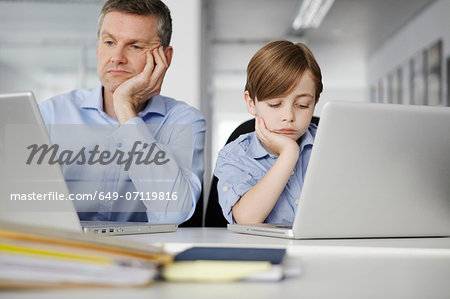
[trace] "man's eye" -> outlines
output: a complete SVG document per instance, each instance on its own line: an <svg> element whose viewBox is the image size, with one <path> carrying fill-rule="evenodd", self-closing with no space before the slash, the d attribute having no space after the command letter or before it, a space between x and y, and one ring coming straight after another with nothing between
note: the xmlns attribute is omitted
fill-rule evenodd
<svg viewBox="0 0 450 299"><path fill-rule="evenodd" d="M140 50L143 48L137 45L132 45L132 48L135 50Z"/></svg>
<svg viewBox="0 0 450 299"><path fill-rule="evenodd" d="M309 106L307 105L298 105L299 108L309 108Z"/></svg>
<svg viewBox="0 0 450 299"><path fill-rule="evenodd" d="M106 44L104 45L111 46L113 45L113 42L111 41L105 41L104 43Z"/></svg>

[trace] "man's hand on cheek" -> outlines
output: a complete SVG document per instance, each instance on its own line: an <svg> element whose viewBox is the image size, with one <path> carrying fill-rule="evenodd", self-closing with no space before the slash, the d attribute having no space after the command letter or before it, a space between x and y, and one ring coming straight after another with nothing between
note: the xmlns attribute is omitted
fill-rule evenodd
<svg viewBox="0 0 450 299"><path fill-rule="evenodd" d="M168 65L162 46L145 53L147 59L146 64L142 72L119 85L113 94L114 109L120 124L124 123L130 119L136 117L138 112L144 108L147 101L152 97L160 93L161 87Z"/></svg>

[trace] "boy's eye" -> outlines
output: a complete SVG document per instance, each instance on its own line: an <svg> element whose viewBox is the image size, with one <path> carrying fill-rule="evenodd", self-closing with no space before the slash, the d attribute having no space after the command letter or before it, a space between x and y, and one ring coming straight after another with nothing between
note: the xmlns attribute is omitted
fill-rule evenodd
<svg viewBox="0 0 450 299"><path fill-rule="evenodd" d="M135 50L140 50L143 48L137 45L132 45L132 48Z"/></svg>
<svg viewBox="0 0 450 299"><path fill-rule="evenodd" d="M309 108L309 106L307 105L298 105L299 108Z"/></svg>
<svg viewBox="0 0 450 299"><path fill-rule="evenodd" d="M274 108L278 107L282 104L278 103L274 104L272 103L268 103L269 107Z"/></svg>

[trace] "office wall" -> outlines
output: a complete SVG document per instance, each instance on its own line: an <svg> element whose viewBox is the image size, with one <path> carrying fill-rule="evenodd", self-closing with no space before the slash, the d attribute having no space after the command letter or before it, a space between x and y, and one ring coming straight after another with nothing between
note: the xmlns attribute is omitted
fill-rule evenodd
<svg viewBox="0 0 450 299"><path fill-rule="evenodd" d="M173 24L172 46L174 47L174 55L171 67L166 74L161 93L186 102L199 109L200 109L200 90L201 40L201 0L163 0L170 9L172 14Z"/></svg>
<svg viewBox="0 0 450 299"><path fill-rule="evenodd" d="M450 49L449 45L450 41L450 1L446 0L438 0L433 2L405 25L394 35L371 54L368 59L368 81L371 86L376 86L378 81L399 66L404 70L403 81L404 90L402 98L403 102L408 103L409 91L409 64L410 58L427 48L440 39L443 43L442 55L443 59L442 64L443 70L445 70L446 60L450 55ZM443 93L444 99L447 95L446 76L446 71L442 72Z"/></svg>
<svg viewBox="0 0 450 299"><path fill-rule="evenodd" d="M39 102L56 94L82 87L93 87L97 86L96 73L96 60L95 56L97 23L97 17L101 7L98 1L90 3L86 2L80 3L67 1L60 3L45 1L1 1L0 6L0 92L10 92L28 90L34 91Z"/></svg>
<svg viewBox="0 0 450 299"><path fill-rule="evenodd" d="M330 101L349 101L364 102L369 100L368 85L366 76L368 67L366 63L365 51L361 46L350 43L342 43L325 42L321 43L311 43L310 47L321 67L322 73L322 81L324 88L317 105L315 109L315 115L320 116L324 104Z"/></svg>

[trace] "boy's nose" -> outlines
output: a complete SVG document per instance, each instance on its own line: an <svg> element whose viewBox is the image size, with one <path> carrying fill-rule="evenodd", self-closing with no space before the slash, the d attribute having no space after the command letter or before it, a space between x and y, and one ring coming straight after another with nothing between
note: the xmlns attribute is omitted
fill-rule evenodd
<svg viewBox="0 0 450 299"><path fill-rule="evenodd" d="M295 119L295 115L293 109L289 108L288 108L283 111L283 118L282 120L286 122L293 122Z"/></svg>

